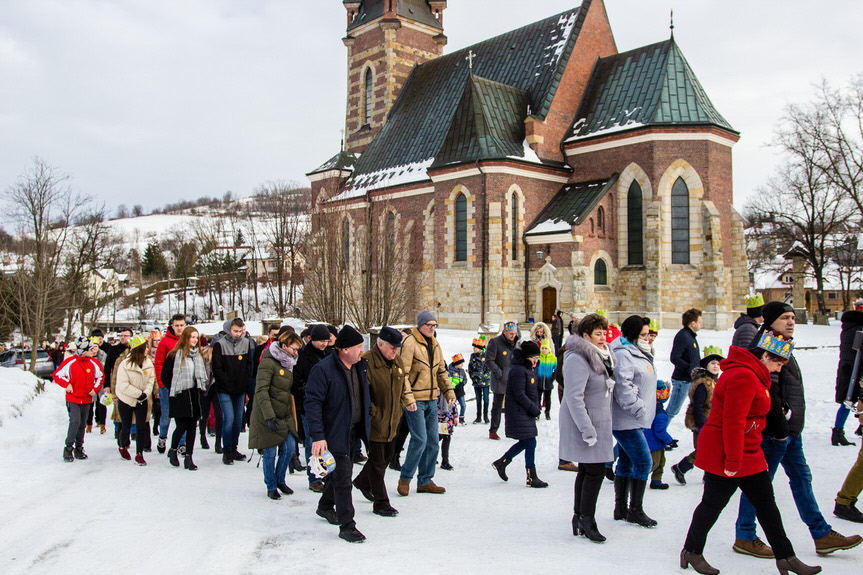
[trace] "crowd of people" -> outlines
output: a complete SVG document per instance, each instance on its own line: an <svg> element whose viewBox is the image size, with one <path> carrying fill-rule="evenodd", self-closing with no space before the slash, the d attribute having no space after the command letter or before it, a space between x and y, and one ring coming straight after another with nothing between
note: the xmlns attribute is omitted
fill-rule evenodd
<svg viewBox="0 0 863 575"><path fill-rule="evenodd" d="M469 380L475 391L475 425L488 425L488 439L498 440L502 418L506 437L516 441L491 465L504 482L508 466L523 452L527 487L546 488L536 471L537 419L549 418L555 381L560 402L559 469L575 471L572 533L602 543L597 502L604 478L614 480L613 518L651 529L658 525L644 510L648 489L668 489L662 478L667 452L679 446L668 432L668 424L683 410L685 427L692 431L693 450L670 467L674 479L682 486L693 467L703 470L703 497L695 512L680 555L681 568L691 566L700 573L718 573L702 555L708 532L737 489L742 491L733 550L754 557L775 559L780 573L818 573L796 558L773 496L772 481L780 463L789 479L794 501L820 556L858 546L863 538L838 534L819 511L801 438L806 416L802 373L794 357L795 312L786 302L763 302L759 296L747 299L747 311L738 319L728 356L710 345L702 356L698 338L703 316L697 308L685 311L669 357L675 368L669 384L657 378L653 343L659 327L652 319L635 314L612 326L603 312L588 314L564 327L560 311L550 326L537 322L523 340L517 322L506 322L496 337L475 336L468 362L460 353L447 360L436 337L437 319L433 311L420 311L415 327L403 332L384 325L370 349L364 352L364 337L351 326L312 325L298 334L291 325L272 325L260 342L248 335L241 319L228 320L210 341L178 314L164 334L121 332L118 344L107 344L98 330L73 342L52 378L66 390L69 425L63 453L65 462L88 458L82 447L93 417L103 434L111 405L119 456L128 461L133 440L137 465L147 465L144 454L151 452L150 425L171 466L198 469L192 458L198 431L202 448L208 449L208 422L213 421L217 452L226 466L246 459L239 446L240 432L248 425L248 449L261 453L266 495L273 500L294 493L285 481L288 470L307 473L309 489L320 494L316 514L339 528L339 537L352 543L365 540L354 519L353 487L372 503L375 515L397 517L385 484L386 467L398 469L397 494L408 497L415 479L415 493L445 494L446 488L434 482L436 468L450 469L449 444L458 426L466 424L465 388ZM843 434L852 401L859 401L860 355L854 348L854 333L863 330L863 300L856 311L844 314L836 399L839 404L832 444L853 445ZM855 504L863 487L863 448L835 500L834 515L863 524ZM757 536L755 518L762 526L769 545ZM410 437L403 463L399 454ZM355 477L354 464L365 462Z"/></svg>

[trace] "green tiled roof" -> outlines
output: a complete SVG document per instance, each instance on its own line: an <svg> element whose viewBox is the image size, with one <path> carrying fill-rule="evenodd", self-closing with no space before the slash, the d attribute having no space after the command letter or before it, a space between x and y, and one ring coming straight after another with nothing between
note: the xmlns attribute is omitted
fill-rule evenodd
<svg viewBox="0 0 863 575"><path fill-rule="evenodd" d="M396 15L436 28L443 30L440 22L435 18L429 4L424 0L399 0L396 3ZM385 12L385 3L391 0L363 0L354 20L348 27L348 31L383 16Z"/></svg>
<svg viewBox="0 0 863 575"><path fill-rule="evenodd" d="M592 74L585 97L582 102L569 136L576 139L652 125L713 125L737 133L713 105L676 43L672 39L599 60Z"/></svg>
<svg viewBox="0 0 863 575"><path fill-rule="evenodd" d="M581 225L587 216L617 181L619 175L615 174L608 179L564 185L552 199L530 225L524 235L539 235L549 233L558 233L569 230L572 225Z"/></svg>
<svg viewBox="0 0 863 575"><path fill-rule="evenodd" d="M471 76L506 85L526 94L531 114L543 118L547 112L590 5L590 0L583 0L581 6L432 60L414 68L395 102L385 125L359 158L347 188L384 187L394 180L393 172L420 174L411 181L426 179L425 170L446 145L447 162L458 161L459 152L473 149L473 144L457 142L457 134L453 132L454 118L465 98ZM481 102L481 108L495 107L513 94L494 88L494 94L487 94L479 87L480 94L471 93L472 103ZM523 121L527 110L520 110L518 118L507 118L506 126ZM472 71L466 57L472 52L474 56ZM474 130L464 132L471 138L478 133ZM518 156L523 156L524 152L519 141ZM508 127L497 129L507 131Z"/></svg>
<svg viewBox="0 0 863 575"><path fill-rule="evenodd" d="M524 155L524 120L529 100L529 93L510 86L481 78L470 74L445 140L431 167L443 166L451 163L476 161L480 159L497 158Z"/></svg>
<svg viewBox="0 0 863 575"><path fill-rule="evenodd" d="M359 156L354 153L343 151L341 151L317 168L306 174L309 175L333 170L352 170Z"/></svg>

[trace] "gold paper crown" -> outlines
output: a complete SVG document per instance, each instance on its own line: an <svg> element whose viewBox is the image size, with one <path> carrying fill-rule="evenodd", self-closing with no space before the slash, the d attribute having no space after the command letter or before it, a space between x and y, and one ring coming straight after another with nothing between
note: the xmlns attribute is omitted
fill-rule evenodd
<svg viewBox="0 0 863 575"><path fill-rule="evenodd" d="M760 307L765 305L762 295L760 293L753 296L746 296L745 301L747 309Z"/></svg>
<svg viewBox="0 0 863 575"><path fill-rule="evenodd" d="M757 347L763 349L786 359L789 359L793 351L794 347L791 341L785 339L780 335L774 335L768 332L764 332L757 343Z"/></svg>
<svg viewBox="0 0 863 575"><path fill-rule="evenodd" d="M594 312L598 315L603 317L607 319L608 315L608 314L607 310L603 309L598 309Z"/></svg>
<svg viewBox="0 0 863 575"><path fill-rule="evenodd" d="M712 355L717 355L722 356L723 352L721 347L715 346L710 345L705 347L703 351L704 351L704 356L705 358Z"/></svg>
<svg viewBox="0 0 863 575"><path fill-rule="evenodd" d="M147 339L143 334L139 334L130 339L129 344L130 349L133 349L137 347L146 343Z"/></svg>
<svg viewBox="0 0 863 575"><path fill-rule="evenodd" d="M658 320L656 319L651 319L649 325L649 332L651 333L658 334L659 326Z"/></svg>

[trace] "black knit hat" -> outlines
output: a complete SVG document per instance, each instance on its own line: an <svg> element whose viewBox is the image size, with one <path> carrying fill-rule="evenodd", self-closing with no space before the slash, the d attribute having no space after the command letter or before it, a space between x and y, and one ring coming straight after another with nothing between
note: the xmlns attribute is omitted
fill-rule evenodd
<svg viewBox="0 0 863 575"><path fill-rule="evenodd" d="M331 335L326 325L322 324L316 324L311 327L310 331L311 341L328 341Z"/></svg>
<svg viewBox="0 0 863 575"><path fill-rule="evenodd" d="M521 352L523 357L526 358L535 357L540 355L540 347L534 342L530 340L525 340L521 345Z"/></svg>
<svg viewBox="0 0 863 575"><path fill-rule="evenodd" d="M764 305L762 311L764 329L771 329L773 324L782 314L789 312L794 312L793 307L787 303L778 301L771 301Z"/></svg>
<svg viewBox="0 0 863 575"><path fill-rule="evenodd" d="M335 346L338 349L347 349L364 343L364 338L356 329L351 326L346 324L340 331L336 339Z"/></svg>

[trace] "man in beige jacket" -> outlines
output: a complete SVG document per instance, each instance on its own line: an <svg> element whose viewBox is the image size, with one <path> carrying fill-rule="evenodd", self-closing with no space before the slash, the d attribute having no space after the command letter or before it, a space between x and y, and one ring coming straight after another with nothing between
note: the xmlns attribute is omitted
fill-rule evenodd
<svg viewBox="0 0 863 575"><path fill-rule="evenodd" d="M439 448L437 402L438 394L442 392L451 406L456 400L447 372L441 348L434 336L437 326L436 315L427 309L418 314L417 325L405 339L400 356L405 370L405 416L411 436L397 488L400 495L407 496L413 475L417 472L417 493L445 493L445 488L436 485L433 481Z"/></svg>

